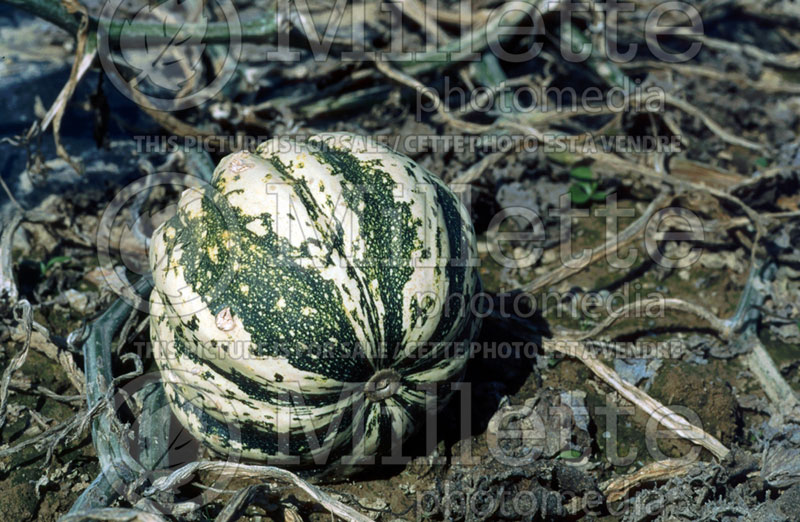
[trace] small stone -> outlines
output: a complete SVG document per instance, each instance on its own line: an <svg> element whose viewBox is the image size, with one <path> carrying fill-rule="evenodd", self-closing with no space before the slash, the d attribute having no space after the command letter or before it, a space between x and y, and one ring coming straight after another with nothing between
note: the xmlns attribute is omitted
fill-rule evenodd
<svg viewBox="0 0 800 522"><path fill-rule="evenodd" d="M65 296L70 307L77 312L83 314L85 313L87 308L88 302L88 297L84 294L74 289L70 289L65 291Z"/></svg>

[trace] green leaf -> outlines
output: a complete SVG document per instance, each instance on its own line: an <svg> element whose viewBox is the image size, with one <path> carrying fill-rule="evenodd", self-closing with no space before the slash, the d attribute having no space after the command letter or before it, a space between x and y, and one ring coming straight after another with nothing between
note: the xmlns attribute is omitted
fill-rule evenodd
<svg viewBox="0 0 800 522"><path fill-rule="evenodd" d="M594 181L594 176L590 168L586 166L579 166L571 169L570 172L570 176L575 179L583 181Z"/></svg>
<svg viewBox="0 0 800 522"><path fill-rule="evenodd" d="M46 265L41 263L40 263L42 270L43 274L47 273L52 267L59 263L67 262L71 260L71 257L67 256L58 256L49 260Z"/></svg>
<svg viewBox="0 0 800 522"><path fill-rule="evenodd" d="M595 192L591 195L591 199L594 201L604 201L607 195L605 191L600 190Z"/></svg>
<svg viewBox="0 0 800 522"><path fill-rule="evenodd" d="M585 204L591 197L592 192L590 191L591 189L587 184L583 183L573 183L569 188L569 192L573 203L579 205Z"/></svg>
<svg viewBox="0 0 800 522"><path fill-rule="evenodd" d="M583 454L577 450L565 450L557 455L555 459L570 459L570 460L579 458Z"/></svg>
<svg viewBox="0 0 800 522"><path fill-rule="evenodd" d="M754 162L756 166L760 168L764 168L768 166L769 162L766 157L759 157Z"/></svg>

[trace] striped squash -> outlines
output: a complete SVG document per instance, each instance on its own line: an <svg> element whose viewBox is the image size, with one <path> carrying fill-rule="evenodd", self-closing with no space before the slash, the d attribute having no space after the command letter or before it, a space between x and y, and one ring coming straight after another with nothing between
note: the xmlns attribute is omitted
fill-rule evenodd
<svg viewBox="0 0 800 522"><path fill-rule="evenodd" d="M151 340L171 406L178 419L195 436L214 450L279 465L318 466L334 463L365 464L378 455L400 455L397 445L424 424L433 399L440 408L452 393L451 384L462 378L470 343L481 324L471 305L480 288L474 231L466 208L445 183L404 155L349 134L336 133L301 142L273 140L262 144L255 153L239 152L222 159L209 186L183 192L176 215L154 233L149 257L155 286L151 296Z"/></svg>

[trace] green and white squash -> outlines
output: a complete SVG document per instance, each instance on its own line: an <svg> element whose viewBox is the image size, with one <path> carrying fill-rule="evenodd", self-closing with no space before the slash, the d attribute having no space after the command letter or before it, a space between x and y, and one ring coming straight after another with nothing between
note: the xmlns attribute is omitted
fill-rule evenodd
<svg viewBox="0 0 800 522"><path fill-rule="evenodd" d="M217 451L275 464L310 466L335 462L366 463L376 455L400 454L396 445L424 424L434 396L441 408L452 393L450 384L461 379L480 321L473 310L473 299L480 290L474 229L464 205L442 181L409 158L380 145L367 150L364 140L351 134L331 134L302 143L273 140L262 144L255 153L239 152L222 159L208 187L184 191L176 214L153 234L150 259L155 288L151 296L151 339L170 403L177 418L193 435Z"/></svg>

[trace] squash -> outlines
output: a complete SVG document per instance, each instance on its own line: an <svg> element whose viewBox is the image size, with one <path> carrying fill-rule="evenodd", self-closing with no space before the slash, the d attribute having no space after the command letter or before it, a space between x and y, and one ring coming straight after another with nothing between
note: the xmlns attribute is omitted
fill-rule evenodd
<svg viewBox="0 0 800 522"><path fill-rule="evenodd" d="M225 157L217 167L210 185L182 193L176 215L156 230L151 242L150 263L154 282L150 324L154 353L173 413L192 434L214 450L279 465L318 466L334 463L356 464L373 462L376 455L399 455L398 445L423 425L433 403L440 409L452 393L451 384L460 380L481 320L473 305L480 288L474 230L465 206L443 182L408 157L354 135L341 133L314 137L304 142L275 139L261 144L255 153L239 152Z"/></svg>

